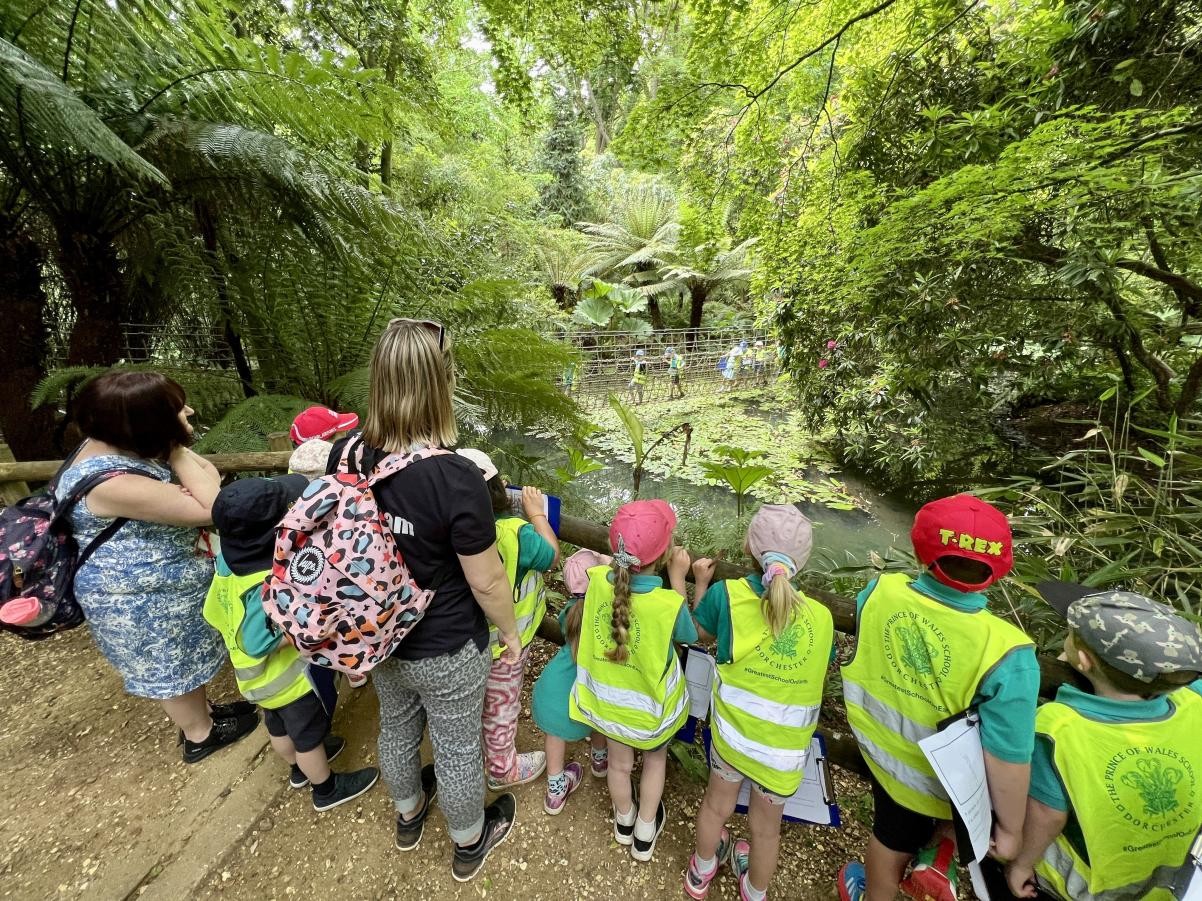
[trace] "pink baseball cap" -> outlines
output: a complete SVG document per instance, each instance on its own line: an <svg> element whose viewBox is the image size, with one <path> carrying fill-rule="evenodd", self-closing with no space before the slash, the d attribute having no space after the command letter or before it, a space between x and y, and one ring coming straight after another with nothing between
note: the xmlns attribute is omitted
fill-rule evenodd
<svg viewBox="0 0 1202 901"><path fill-rule="evenodd" d="M327 440L337 433L355 428L359 423L359 417L354 413L340 413L324 406L311 406L296 416L290 430L290 437L294 445L298 446L306 441L313 439Z"/></svg>
<svg viewBox="0 0 1202 901"><path fill-rule="evenodd" d="M610 527L609 534L610 545L620 563L624 554L632 570L636 571L657 561L669 547L678 520L671 506L663 500L640 500L623 505L616 513Z"/></svg>

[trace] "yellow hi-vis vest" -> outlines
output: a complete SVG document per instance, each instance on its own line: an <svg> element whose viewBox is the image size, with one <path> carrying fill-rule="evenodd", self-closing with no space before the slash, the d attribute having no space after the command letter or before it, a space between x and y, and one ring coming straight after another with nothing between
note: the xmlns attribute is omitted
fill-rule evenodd
<svg viewBox="0 0 1202 901"><path fill-rule="evenodd" d="M292 645L285 642L265 657L252 657L243 650L240 641L240 631L248 604L260 604L262 590L268 571L246 576L233 575L219 558L217 571L212 580L203 608L203 618L221 634L230 657L239 691L245 699L268 709L278 708L302 697L313 690L307 675L307 663Z"/></svg>
<svg viewBox="0 0 1202 901"><path fill-rule="evenodd" d="M761 599L745 580L726 580L732 629L732 662L717 665L712 698L713 746L723 760L772 793L788 796L796 792L801 783L807 752L818 720L833 634L832 616L826 607L804 597L793 622L776 638L768 628L761 611Z"/></svg>
<svg viewBox="0 0 1202 901"><path fill-rule="evenodd" d="M628 642L629 658L622 664L607 659L606 652L615 647L611 634L613 587L608 580L609 566L591 567L578 649L576 677L569 700L570 717L619 742L638 749L652 750L666 743L687 719L688 709L685 680L677 655L671 651L673 632L684 598L670 589L659 588L645 593L631 593Z"/></svg>
<svg viewBox="0 0 1202 901"><path fill-rule="evenodd" d="M1153 722L1096 722L1063 703L1051 702L1038 709L1036 731L1052 740L1054 765L1064 784L1084 838L1087 861L1062 834L1051 845L1035 868L1043 888L1068 901L1123 901L1142 898L1169 901L1177 896L1169 887L1188 865L1188 852L1202 824L1202 699L1188 687L1169 696L1174 712L1166 719Z"/></svg>
<svg viewBox="0 0 1202 901"><path fill-rule="evenodd" d="M907 574L882 574L858 615L856 652L842 670L845 703L849 722L871 771L891 798L909 810L940 819L951 819L950 800L917 742L937 732L938 723L969 710L983 679L1009 654L1033 643L1021 630L985 610L969 613L950 608L910 587Z"/></svg>
<svg viewBox="0 0 1202 901"><path fill-rule="evenodd" d="M528 523L520 517L506 517L496 521L497 545L514 598L517 632L523 647L529 645L536 633L546 612L546 592L544 574L533 569L521 575L518 571L519 549L519 533ZM503 652L499 639L499 633L495 626L490 626L490 641L493 660L498 659Z"/></svg>

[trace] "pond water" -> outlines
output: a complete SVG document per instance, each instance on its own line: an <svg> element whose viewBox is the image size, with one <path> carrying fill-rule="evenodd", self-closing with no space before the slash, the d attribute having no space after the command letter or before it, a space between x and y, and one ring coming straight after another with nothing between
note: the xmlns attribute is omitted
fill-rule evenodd
<svg viewBox="0 0 1202 901"><path fill-rule="evenodd" d="M843 565L853 558L859 562L865 561L869 551L885 552L892 545L908 546L908 535L916 506L903 499L881 494L853 475L842 472L839 476L853 494L864 501L868 510L832 510L820 504L802 503L801 508L814 524L814 563L823 563L823 568ZM590 519L603 519L616 507L630 499L632 465L605 455L593 454L607 468L578 477L569 485L564 498L564 512ZM675 501L686 500L692 507L704 510L718 522L733 523L737 516L737 504L735 494L724 487L699 485L677 477L658 478L647 474L642 481L641 497L664 497ZM493 434L494 440L517 451L525 457L538 459L541 467L550 471L566 462L566 454L553 440L510 432Z"/></svg>

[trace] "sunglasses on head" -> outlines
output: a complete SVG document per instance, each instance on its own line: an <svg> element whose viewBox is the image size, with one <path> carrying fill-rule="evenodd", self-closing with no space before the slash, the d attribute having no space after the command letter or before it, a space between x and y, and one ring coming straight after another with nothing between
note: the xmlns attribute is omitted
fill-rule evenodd
<svg viewBox="0 0 1202 901"><path fill-rule="evenodd" d="M420 326L428 329L437 335L438 347L440 351L444 350L445 340L445 328L441 323L431 320L424 320L405 318L394 318L389 321L388 325L390 328L398 324L404 324Z"/></svg>

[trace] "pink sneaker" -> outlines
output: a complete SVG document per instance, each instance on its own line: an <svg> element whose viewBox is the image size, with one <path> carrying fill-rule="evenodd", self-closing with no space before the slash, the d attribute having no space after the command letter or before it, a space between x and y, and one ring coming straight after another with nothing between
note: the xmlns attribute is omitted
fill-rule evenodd
<svg viewBox="0 0 1202 901"><path fill-rule="evenodd" d="M567 783L566 788L562 793L553 793L549 788L546 793L544 803L544 810L549 815L555 816L562 812L570 795L580 786L583 778L583 768L579 763L571 762L565 766L563 773Z"/></svg>
<svg viewBox="0 0 1202 901"><path fill-rule="evenodd" d="M542 775L546 767L546 757L544 751L531 751L518 754L514 770L506 777L498 778L489 774L487 784L490 791L500 791L513 787L529 783Z"/></svg>
<svg viewBox="0 0 1202 901"><path fill-rule="evenodd" d="M720 871L731 849L729 831L723 827L719 844L715 854L716 864L711 872L704 875L699 872L696 865L696 853L691 855L684 879L684 893L696 901L704 901L708 893L710 884Z"/></svg>
<svg viewBox="0 0 1202 901"><path fill-rule="evenodd" d="M591 765L591 772L593 777L598 778L606 778L608 769L608 750L606 749L598 753L590 749Z"/></svg>

